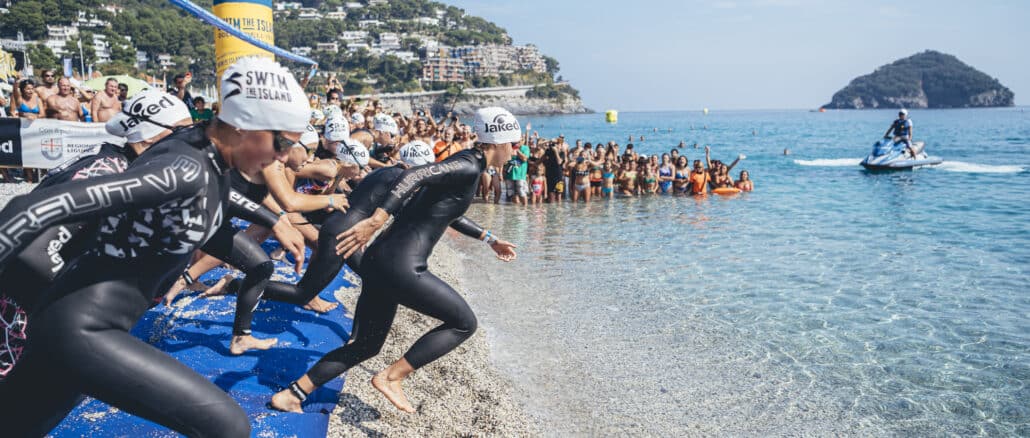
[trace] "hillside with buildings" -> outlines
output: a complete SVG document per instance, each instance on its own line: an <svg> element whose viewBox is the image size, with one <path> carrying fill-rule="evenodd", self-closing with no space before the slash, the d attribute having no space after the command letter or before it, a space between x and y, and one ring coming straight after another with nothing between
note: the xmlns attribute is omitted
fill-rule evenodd
<svg viewBox="0 0 1030 438"><path fill-rule="evenodd" d="M457 101L466 89L496 88L529 90L525 98L562 101L548 112L566 112L570 101L575 111L583 111L577 91L560 78L558 61L541 53L535 45L514 45L506 30L482 18L468 15L462 9L427 0L381 0L273 2L276 45L319 62L319 72L309 87L323 92L330 78L337 78L347 95L444 91ZM78 74L90 73L146 75L155 83L188 70L194 73L194 86L203 88L215 84L213 30L163 0L112 1L108 0L26 0L0 2L0 42L5 50L25 52L30 68L60 67L62 59L70 59ZM209 0L196 3L210 9Z"/></svg>

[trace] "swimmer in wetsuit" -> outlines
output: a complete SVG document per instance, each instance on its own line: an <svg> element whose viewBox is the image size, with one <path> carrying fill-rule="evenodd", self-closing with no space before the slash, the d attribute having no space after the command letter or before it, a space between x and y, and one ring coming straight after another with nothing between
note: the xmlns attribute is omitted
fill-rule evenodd
<svg viewBox="0 0 1030 438"><path fill-rule="evenodd" d="M477 324L475 315L462 297L447 284L428 271L427 258L446 229L464 214L474 198L479 176L488 164L501 166L512 157L511 143L519 141L522 131L512 114L500 108L486 108L476 111L475 128L480 142L472 149L460 152L441 162L412 168L403 173L392 183L385 201L372 215L338 237L337 253L348 257L357 253L392 214L397 214L395 222L365 251L361 261L362 291L355 313L355 329L348 344L327 354L303 376L273 397L272 406L281 410L299 412L307 394L354 366L378 354L392 323L398 304L440 320L442 324L424 335L408 350L404 357L373 377L371 384L399 409L406 412L415 412L401 390L401 383L410 373L448 353L473 334ZM515 258L514 245L494 238L491 233L480 228L463 225L458 231L487 241L502 260L509 261ZM414 194L411 200L402 210L403 202Z"/></svg>
<svg viewBox="0 0 1030 438"><path fill-rule="evenodd" d="M309 111L298 83L287 70L267 58L242 58L228 68L222 79L223 108L217 120L202 128L183 129L162 140L131 164L124 173L93 178L81 184L63 184L12 199L0 213L0 263L4 263L47 227L88 217L101 217L98 244L88 253L77 258L56 281L33 314L28 343L21 363L0 387L0 422L9 436L44 436L86 395L189 436L246 437L251 433L247 414L225 392L189 368L128 333L154 300L182 270L194 249L211 242L225 219L230 186L228 172L233 167L252 174L284 154L306 127ZM277 76L287 89L272 89L247 79L258 73ZM290 102L266 100L260 96L281 96L285 91L293 95ZM300 236L279 235L294 248L301 248Z"/></svg>

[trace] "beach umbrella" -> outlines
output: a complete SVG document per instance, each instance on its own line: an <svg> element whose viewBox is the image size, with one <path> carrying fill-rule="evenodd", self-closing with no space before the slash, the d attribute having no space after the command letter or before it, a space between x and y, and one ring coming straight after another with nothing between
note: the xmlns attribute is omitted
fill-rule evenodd
<svg viewBox="0 0 1030 438"><path fill-rule="evenodd" d="M103 90L106 82L110 78L114 79L120 83L125 84L128 88L127 96L130 97L139 92L140 91L151 88L145 81L126 75L112 75L108 76L103 76L85 81L84 84L93 89L99 91Z"/></svg>

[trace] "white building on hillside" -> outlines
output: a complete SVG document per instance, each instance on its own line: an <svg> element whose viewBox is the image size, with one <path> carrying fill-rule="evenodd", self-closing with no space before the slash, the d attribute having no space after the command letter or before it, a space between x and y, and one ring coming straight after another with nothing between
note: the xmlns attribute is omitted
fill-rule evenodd
<svg viewBox="0 0 1030 438"><path fill-rule="evenodd" d="M322 15L318 11L317 9L313 8L301 8L297 11L299 12L298 18L301 20L312 20L321 19Z"/></svg>
<svg viewBox="0 0 1030 438"><path fill-rule="evenodd" d="M370 34L366 31L343 31L338 37L339 40L347 42L362 42L367 40Z"/></svg>
<svg viewBox="0 0 1030 438"><path fill-rule="evenodd" d="M157 58L159 65L163 68L173 67L177 64L172 60L172 56L169 54L159 54Z"/></svg>
<svg viewBox="0 0 1030 438"><path fill-rule="evenodd" d="M364 5L360 3L356 2L348 2L343 6L348 9L360 9L364 7Z"/></svg>
<svg viewBox="0 0 1030 438"><path fill-rule="evenodd" d="M137 50L136 53L136 67L141 70L146 69L148 61L149 61L149 57L146 52Z"/></svg>
<svg viewBox="0 0 1030 438"><path fill-rule="evenodd" d="M389 52L386 54L394 56L405 62L412 62L418 59L417 55L413 52L409 51L396 51L392 52Z"/></svg>
<svg viewBox="0 0 1030 438"><path fill-rule="evenodd" d="M283 11L299 9L303 7L302 3L298 2L277 2L273 4L276 11Z"/></svg>
<svg viewBox="0 0 1030 438"><path fill-rule="evenodd" d="M400 36L396 33L389 32L385 32L380 34L379 42L378 47L386 51L397 50L401 48Z"/></svg>
<svg viewBox="0 0 1030 438"><path fill-rule="evenodd" d="M387 5L388 4L388 0L369 0L368 2L369 6Z"/></svg>
<svg viewBox="0 0 1030 438"><path fill-rule="evenodd" d="M79 32L77 27L69 26L57 26L47 25L47 39L44 45L46 46L57 55L61 56L66 53L64 48L68 40L77 37Z"/></svg>
<svg viewBox="0 0 1030 438"><path fill-rule="evenodd" d="M362 49L368 51L370 50L369 44L365 43L354 42L347 44L347 48L348 52L356 52Z"/></svg>
<svg viewBox="0 0 1030 438"><path fill-rule="evenodd" d="M364 29L369 27L373 27L380 26L384 23L378 20L373 19L371 20L360 20L358 23L360 28Z"/></svg>
<svg viewBox="0 0 1030 438"><path fill-rule="evenodd" d="M95 61L96 64L102 64L111 62L111 57L110 44L108 43L106 35L100 34L94 34L92 38L92 42L94 50L96 56Z"/></svg>
<svg viewBox="0 0 1030 438"><path fill-rule="evenodd" d="M305 56L307 56L311 54L312 48L308 46L301 46L299 47L291 47L290 51L298 55Z"/></svg>
<svg viewBox="0 0 1030 438"><path fill-rule="evenodd" d="M338 43L334 42L330 42L326 43L318 43L316 46L316 50L329 52L333 53L337 53L339 49Z"/></svg>
<svg viewBox="0 0 1030 438"><path fill-rule="evenodd" d="M440 21L438 18L426 17L419 17L413 20L420 24L432 26L438 26Z"/></svg>
<svg viewBox="0 0 1030 438"><path fill-rule="evenodd" d="M330 12L324 15L326 19L341 20L345 20L347 16L346 12L341 10L337 10L337 11Z"/></svg>

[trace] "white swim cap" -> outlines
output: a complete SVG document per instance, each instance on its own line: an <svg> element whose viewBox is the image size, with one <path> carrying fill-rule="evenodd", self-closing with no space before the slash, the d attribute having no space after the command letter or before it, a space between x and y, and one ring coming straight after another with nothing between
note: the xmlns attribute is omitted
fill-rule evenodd
<svg viewBox="0 0 1030 438"><path fill-rule="evenodd" d="M239 129L277 131L303 133L310 120L311 108L306 95L292 74L276 62L268 58L251 56L239 59L226 70L221 80L222 107L217 119Z"/></svg>
<svg viewBox="0 0 1030 438"><path fill-rule="evenodd" d="M308 125L305 131L301 136L298 142L306 148L311 149L315 148L318 144L319 140L319 136L317 132L313 126Z"/></svg>
<svg viewBox="0 0 1030 438"><path fill-rule="evenodd" d="M362 113L358 112L356 112L351 115L350 119L350 123L353 125L358 126L363 126L365 122L365 118Z"/></svg>
<svg viewBox="0 0 1030 438"><path fill-rule="evenodd" d="M435 162L435 156L431 147L426 143L420 140L416 140L403 145L399 151L401 159L406 163L413 166L419 166Z"/></svg>
<svg viewBox="0 0 1030 438"><path fill-rule="evenodd" d="M340 143L337 147L337 159L344 163L356 164L362 168L368 165L369 161L369 151L363 144L353 139L347 138Z"/></svg>
<svg viewBox="0 0 1030 438"><path fill-rule="evenodd" d="M129 143L135 143L148 140L173 127L184 119L192 119L189 110L183 101L175 96L156 89L149 89L140 92L124 102L122 111L115 115L106 123L105 128L108 133L112 135L126 138Z"/></svg>
<svg viewBox="0 0 1030 438"><path fill-rule="evenodd" d="M907 109L902 108L899 112L899 114L908 115L908 113Z"/></svg>
<svg viewBox="0 0 1030 438"><path fill-rule="evenodd" d="M342 110L339 106L335 105L330 105L323 108L323 112L327 120L335 118L345 118Z"/></svg>
<svg viewBox="0 0 1030 438"><path fill-rule="evenodd" d="M508 110L498 107L490 107L480 109L475 112L474 125L474 131L478 138L478 142L486 144L501 144L517 142L521 140L521 126L515 117Z"/></svg>
<svg viewBox="0 0 1030 438"><path fill-rule="evenodd" d="M322 120L325 118L324 112L317 109L312 109L311 112L310 119L317 121Z"/></svg>
<svg viewBox="0 0 1030 438"><path fill-rule="evenodd" d="M393 118L383 112L375 115L373 122L374 129L378 131L383 131L395 135L399 135L399 130L397 125Z"/></svg>
<svg viewBox="0 0 1030 438"><path fill-rule="evenodd" d="M324 135L325 139L332 142L343 141L350 138L350 130L347 121L341 117L329 118L325 124Z"/></svg>

